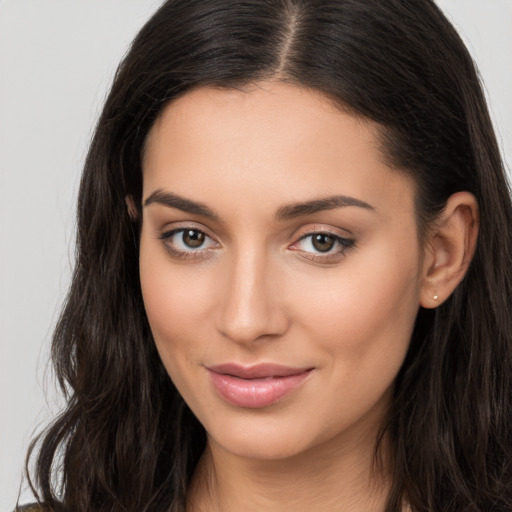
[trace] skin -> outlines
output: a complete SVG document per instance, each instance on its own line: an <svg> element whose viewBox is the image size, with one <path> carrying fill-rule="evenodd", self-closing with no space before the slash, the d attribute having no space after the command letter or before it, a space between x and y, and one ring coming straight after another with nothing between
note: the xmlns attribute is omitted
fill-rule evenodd
<svg viewBox="0 0 512 512"><path fill-rule="evenodd" d="M379 151L376 125L338 110L321 93L271 81L240 91L203 88L190 92L166 107L149 134L143 165L143 206L140 252L140 276L146 311L160 356L172 380L208 433L208 444L193 479L188 498L188 510L382 511L389 482L386 439L383 444L383 466L371 473L375 440L388 409L395 378L405 357L419 306L436 307L462 278L477 234L468 238L468 225L475 224L476 206L468 193L453 200L425 250L418 240L414 203L414 183L407 175L385 165ZM312 369L304 383L280 400L265 407L247 408L227 403L214 389L207 367L228 362L246 366L265 363ZM332 208L287 218L275 218L287 206L333 196L341 194L365 203ZM185 228L206 234L203 245L192 249L177 230ZM215 214L213 218L182 203L169 206L169 193L203 205ZM312 242L311 233L327 233L333 249L322 253ZM443 222L449 227L444 237Z"/></svg>

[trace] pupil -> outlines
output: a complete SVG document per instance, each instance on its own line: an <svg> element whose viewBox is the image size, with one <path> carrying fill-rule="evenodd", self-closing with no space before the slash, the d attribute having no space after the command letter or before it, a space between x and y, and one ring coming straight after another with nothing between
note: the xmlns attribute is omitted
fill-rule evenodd
<svg viewBox="0 0 512 512"><path fill-rule="evenodd" d="M196 230L187 230L183 233L182 237L184 244L192 248L196 248L201 246L204 242L205 235L201 232Z"/></svg>
<svg viewBox="0 0 512 512"><path fill-rule="evenodd" d="M334 244L334 240L331 236L324 234L315 234L312 241L314 248L321 252L327 252L333 248Z"/></svg>

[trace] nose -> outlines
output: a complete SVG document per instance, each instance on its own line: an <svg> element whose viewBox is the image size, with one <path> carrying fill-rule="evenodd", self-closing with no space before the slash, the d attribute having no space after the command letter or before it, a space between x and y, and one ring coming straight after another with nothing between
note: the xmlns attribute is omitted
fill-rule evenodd
<svg viewBox="0 0 512 512"><path fill-rule="evenodd" d="M284 333L288 327L288 322L282 289L282 280L278 278L279 271L270 264L265 254L259 254L255 251L250 254L246 251L242 251L227 266L223 285L218 308L218 330L226 337L237 343L246 344L259 340L276 338Z"/></svg>

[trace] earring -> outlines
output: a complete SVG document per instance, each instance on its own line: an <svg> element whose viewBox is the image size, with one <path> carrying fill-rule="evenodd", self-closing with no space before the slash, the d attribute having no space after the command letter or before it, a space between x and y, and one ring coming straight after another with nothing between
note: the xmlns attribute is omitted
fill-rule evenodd
<svg viewBox="0 0 512 512"><path fill-rule="evenodd" d="M437 293L436 296L435 294L433 298L436 302L437 301L439 297L438 297Z"/></svg>

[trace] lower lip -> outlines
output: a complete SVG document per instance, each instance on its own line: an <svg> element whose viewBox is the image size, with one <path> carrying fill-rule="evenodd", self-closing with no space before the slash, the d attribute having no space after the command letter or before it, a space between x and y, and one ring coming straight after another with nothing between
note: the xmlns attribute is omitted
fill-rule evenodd
<svg viewBox="0 0 512 512"><path fill-rule="evenodd" d="M310 376L312 370L308 370L299 374L281 377L275 377L251 379L245 379L209 371L213 385L218 394L227 402L238 407L253 408L260 408L268 406L279 401L296 389Z"/></svg>

